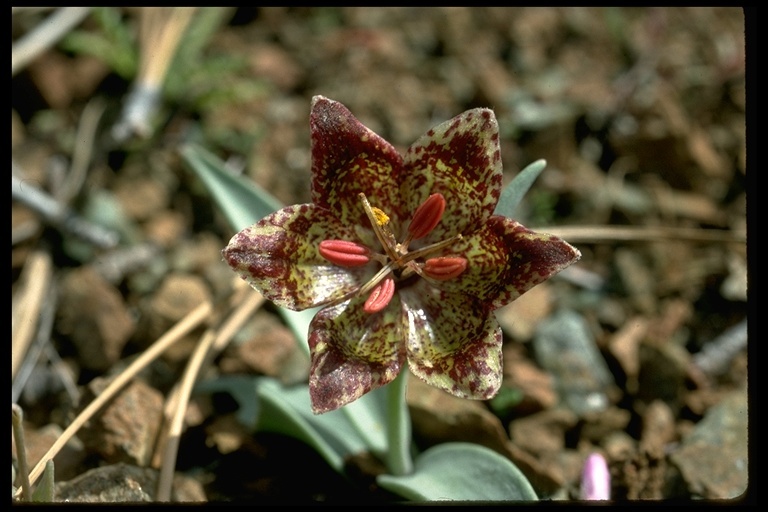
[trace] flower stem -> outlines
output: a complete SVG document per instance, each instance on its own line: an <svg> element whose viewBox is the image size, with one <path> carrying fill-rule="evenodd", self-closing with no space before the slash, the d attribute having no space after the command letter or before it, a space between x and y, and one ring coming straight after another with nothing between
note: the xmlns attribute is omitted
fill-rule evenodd
<svg viewBox="0 0 768 512"><path fill-rule="evenodd" d="M408 374L408 369L406 365L396 378L387 388L387 438L388 442L387 465L391 474L398 476L408 474L413 471L413 463L411 455L411 423L406 401L406 390Z"/></svg>

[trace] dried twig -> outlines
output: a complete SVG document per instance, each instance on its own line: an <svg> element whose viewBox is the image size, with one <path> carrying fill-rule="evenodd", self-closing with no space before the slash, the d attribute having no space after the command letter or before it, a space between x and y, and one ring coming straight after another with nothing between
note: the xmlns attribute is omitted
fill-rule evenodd
<svg viewBox="0 0 768 512"><path fill-rule="evenodd" d="M80 413L57 439L29 474L30 483L34 484L41 474L47 461L53 458L74 435L96 412L134 377L164 351L207 319L213 310L212 306L208 301L197 307L167 332L145 351L127 368L115 378L103 392ZM22 490L17 490L15 497L20 494Z"/></svg>
<svg viewBox="0 0 768 512"><path fill-rule="evenodd" d="M20 489L23 495L25 501L30 501L31 497L31 485L28 470L28 463L26 454L24 433L23 426L23 411L15 402L12 406L12 426L19 467L19 473L21 480L21 485Z"/></svg>
<svg viewBox="0 0 768 512"><path fill-rule="evenodd" d="M748 336L747 325L747 318L728 329L719 336L704 346L701 352L697 353L693 358L693 364L701 370L705 375L716 376L721 375L727 371L734 357L741 351L747 347Z"/></svg>
<svg viewBox="0 0 768 512"><path fill-rule="evenodd" d="M149 136L151 132L151 118L157 108L166 74L183 35L197 9L192 7L146 7L141 10L140 45L140 59L138 76L125 102L121 117L112 130L112 136L118 141L123 141L135 133L143 137Z"/></svg>
<svg viewBox="0 0 768 512"><path fill-rule="evenodd" d="M196 348L186 368L183 378L170 394L168 401L172 405L173 413L167 432L167 437L158 444L163 450L162 462L156 496L157 501L169 501L171 497L172 486L180 439L183 429L183 423L190 397L195 383L201 371L215 356L218 351L222 350L233 336L252 315L264 302L264 297L257 293L249 293L246 300L242 302L230 317L216 330L211 329L206 332Z"/></svg>
<svg viewBox="0 0 768 512"><path fill-rule="evenodd" d="M731 231L707 229L668 227L638 226L550 226L536 229L558 236L573 243L602 243L620 241L645 242L675 240L697 242L723 242L742 243L746 242L746 234Z"/></svg>
<svg viewBox="0 0 768 512"><path fill-rule="evenodd" d="M85 181L93 152L94 143L99 122L106 106L103 101L97 98L88 102L81 114L75 137L77 142L74 146L72 154L70 168L65 180L60 189L55 191L56 198L68 206L80 191Z"/></svg>
<svg viewBox="0 0 768 512"><path fill-rule="evenodd" d="M52 272L52 263L49 255L43 251L34 251L29 255L20 279L20 287L12 304L12 380L14 379L27 352L37 327L39 314L47 292Z"/></svg>
<svg viewBox="0 0 768 512"><path fill-rule="evenodd" d="M24 356L15 376L12 383L12 402L17 402L26 383L36 367L42 353L47 353L46 347L50 345L50 337L55 317L57 300L56 297L55 282L51 282L49 286L41 299L43 303L40 309L39 318L37 321L37 333L34 343Z"/></svg>
<svg viewBox="0 0 768 512"><path fill-rule="evenodd" d="M90 11L90 7L63 7L52 14L38 25L35 29L16 41L12 47L12 77L16 74L42 53L53 45L86 17Z"/></svg>
<svg viewBox="0 0 768 512"><path fill-rule="evenodd" d="M23 173L16 163L12 162L13 169L12 176L12 198L18 200L41 215L45 221L57 228L75 235L91 243L100 248L110 248L116 246L119 240L119 235L115 232L82 218L51 196L30 182L25 181L16 175Z"/></svg>

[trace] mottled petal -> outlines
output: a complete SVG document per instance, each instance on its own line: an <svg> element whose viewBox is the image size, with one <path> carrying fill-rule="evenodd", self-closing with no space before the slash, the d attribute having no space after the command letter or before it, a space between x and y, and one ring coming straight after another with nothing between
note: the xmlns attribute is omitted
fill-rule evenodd
<svg viewBox="0 0 768 512"><path fill-rule="evenodd" d="M317 205L331 210L344 224L368 226L369 222L363 210L357 194L364 192L372 205L385 211L397 226L401 224L399 205L399 176L402 170L402 157L392 145L365 126L342 104L321 96L314 96L310 116L312 172L312 201Z"/></svg>
<svg viewBox="0 0 768 512"><path fill-rule="evenodd" d="M334 410L353 401L372 390L391 382L397 375L405 361L405 353L402 341L402 314L399 300L396 295L384 310L374 314L364 313L363 307L364 298L357 297L339 305L322 309L310 324L309 342L311 361L309 388L313 412L318 414Z"/></svg>
<svg viewBox="0 0 768 512"><path fill-rule="evenodd" d="M429 384L442 389L456 396L474 399L489 399L497 393L502 381L502 333L494 315L481 303L461 294L446 293L435 288L423 280L418 280L413 285L402 290L399 297L403 303L408 361L411 372Z"/></svg>
<svg viewBox="0 0 768 512"><path fill-rule="evenodd" d="M355 240L353 228L340 225L330 212L310 204L304 204L283 208L236 234L223 251L224 260L244 279L268 299L283 307L295 310L300 310L319 305L340 298L363 284L375 274L379 265L375 262L354 268L335 265L321 256L318 249L320 242L329 239Z"/></svg>
<svg viewBox="0 0 768 512"><path fill-rule="evenodd" d="M463 256L468 262L464 273L453 279L434 284L441 289L455 293L463 293L473 296L493 309L506 305L536 285L546 280L577 261L581 255L577 249L561 239L549 234L531 231L512 219L493 215L483 228L459 241L444 251L443 256Z"/></svg>
<svg viewBox="0 0 768 512"><path fill-rule="evenodd" d="M500 155L498 125L493 111L479 108L468 111L431 129L409 148L404 159L404 176L401 187L401 191L406 211L415 212L416 208L425 201L430 194L441 193L446 201L446 208L441 221L433 231L423 241L423 245L447 238L458 233L470 233L480 228L487 218L491 216L500 196L502 185L502 165Z"/></svg>

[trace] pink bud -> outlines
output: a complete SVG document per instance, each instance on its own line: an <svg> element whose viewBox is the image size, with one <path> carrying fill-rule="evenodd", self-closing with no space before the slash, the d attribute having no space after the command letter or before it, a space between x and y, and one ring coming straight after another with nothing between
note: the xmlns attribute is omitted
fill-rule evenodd
<svg viewBox="0 0 768 512"><path fill-rule="evenodd" d="M324 240L318 245L318 250L321 255L330 262L343 267L358 267L367 264L370 260L370 250L366 247L351 241L339 240Z"/></svg>
<svg viewBox="0 0 768 512"><path fill-rule="evenodd" d="M593 453L588 456L585 462L582 473L581 488L581 498L585 500L609 500L611 487L610 480L610 475L605 458L600 453Z"/></svg>
<svg viewBox="0 0 768 512"><path fill-rule="evenodd" d="M436 193L429 196L416 210L409 226L408 229L412 239L419 239L430 233L440 221L444 212L447 203L441 193Z"/></svg>
<svg viewBox="0 0 768 512"><path fill-rule="evenodd" d="M363 308L366 313L375 313L384 309L391 300L394 295L395 287L395 283L390 274L374 288L365 303Z"/></svg>
<svg viewBox="0 0 768 512"><path fill-rule="evenodd" d="M440 257L426 260L422 270L425 275L437 280L448 280L456 277L464 272L468 264L467 259L462 257Z"/></svg>

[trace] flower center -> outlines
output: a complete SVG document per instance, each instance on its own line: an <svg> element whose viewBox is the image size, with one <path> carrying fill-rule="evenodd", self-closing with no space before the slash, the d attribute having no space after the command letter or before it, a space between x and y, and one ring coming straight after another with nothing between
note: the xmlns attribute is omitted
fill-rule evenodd
<svg viewBox="0 0 768 512"><path fill-rule="evenodd" d="M344 240L324 240L319 245L319 253L327 260L342 267L356 267L365 265L373 259L381 263L382 267L376 275L360 288L333 302L340 303L354 295L369 294L363 309L369 313L375 313L385 308L394 296L396 280L400 281L408 278L415 274L428 279L439 281L455 278L464 272L468 263L466 258L457 256L428 258L428 256L444 249L462 238L461 233L439 242L411 251L407 248L412 241L428 236L440 221L446 206L446 202L442 194L436 193L431 195L416 209L407 230L406 238L399 244L389 225L389 218L384 211L371 205L364 193L360 193L359 198L385 254L379 254L358 243Z"/></svg>

